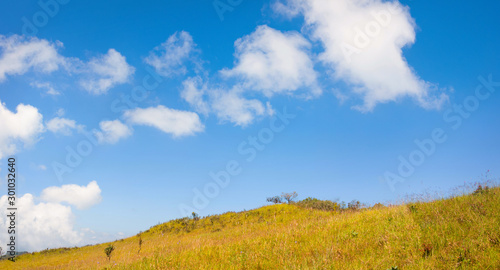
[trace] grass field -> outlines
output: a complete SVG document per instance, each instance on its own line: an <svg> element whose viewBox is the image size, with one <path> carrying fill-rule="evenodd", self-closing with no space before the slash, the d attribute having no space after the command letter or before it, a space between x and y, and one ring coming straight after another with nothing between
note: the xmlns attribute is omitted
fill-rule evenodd
<svg viewBox="0 0 500 270"><path fill-rule="evenodd" d="M202 218L179 219L155 226L140 235L109 243L79 248L50 250L19 256L17 262L0 261L0 269L385 269L500 269L500 188L492 188L471 194L425 202L415 202L392 206L378 206L359 210L325 211L305 208L295 204L278 204L238 213L230 213ZM109 260L103 250L111 244L115 247ZM143 243L139 251L140 239Z"/></svg>

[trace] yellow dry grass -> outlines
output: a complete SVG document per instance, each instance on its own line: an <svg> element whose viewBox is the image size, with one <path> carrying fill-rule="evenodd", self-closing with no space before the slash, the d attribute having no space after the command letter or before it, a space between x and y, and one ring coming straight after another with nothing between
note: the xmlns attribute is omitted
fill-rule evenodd
<svg viewBox="0 0 500 270"><path fill-rule="evenodd" d="M70 249L60 249L19 256L17 262L0 261L0 269L385 269L469 269L500 269L500 188L494 188L485 192L432 201L354 211L334 212L306 209L293 205L279 204L239 213L228 213L196 220L176 220L153 227L141 235L143 243L139 254L139 236L111 243ZM109 262L103 250L112 243L115 248Z"/></svg>

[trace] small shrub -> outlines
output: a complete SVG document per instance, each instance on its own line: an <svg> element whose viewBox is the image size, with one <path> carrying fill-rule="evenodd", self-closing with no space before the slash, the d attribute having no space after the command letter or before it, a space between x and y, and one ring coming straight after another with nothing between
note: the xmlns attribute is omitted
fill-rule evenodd
<svg viewBox="0 0 500 270"><path fill-rule="evenodd" d="M386 207L384 205L380 203L377 203L371 208L376 209L380 209Z"/></svg>
<svg viewBox="0 0 500 270"><path fill-rule="evenodd" d="M350 210L359 210L361 207L361 203L358 201L354 200L348 203L348 207L346 207Z"/></svg>
<svg viewBox="0 0 500 270"><path fill-rule="evenodd" d="M341 210L343 210L347 209L347 206L345 202L343 201L339 203L339 206Z"/></svg>
<svg viewBox="0 0 500 270"><path fill-rule="evenodd" d="M325 211L336 211L340 210L340 206L335 202L334 202L327 200L319 200L315 198L313 198L309 197L301 201L297 202L297 205L304 208L315 209Z"/></svg>
<svg viewBox="0 0 500 270"><path fill-rule="evenodd" d="M114 250L115 249L113 245L108 245L110 246L106 247L104 251L107 257L108 257L108 261L110 260L112 253Z"/></svg>
<svg viewBox="0 0 500 270"><path fill-rule="evenodd" d="M459 252L459 257L458 255L457 261L459 265L464 264L472 263L471 262L470 255L470 251L468 249L464 249L462 253L462 251Z"/></svg>
<svg viewBox="0 0 500 270"><path fill-rule="evenodd" d="M477 188L473 193L475 195L485 194L488 193L489 189L489 187L487 186L483 187L480 183Z"/></svg>
<svg viewBox="0 0 500 270"><path fill-rule="evenodd" d="M429 257L432 253L432 249L433 249L432 245L428 243L424 243L422 246L422 250L423 254L422 255L425 259L425 257Z"/></svg>
<svg viewBox="0 0 500 270"><path fill-rule="evenodd" d="M139 236L139 240L138 241L139 246L138 255L140 253L142 246L143 241L141 236Z"/></svg>
<svg viewBox="0 0 500 270"><path fill-rule="evenodd" d="M268 202L271 202L275 204L282 203L293 203L294 201L298 196L299 195L295 192L291 192L293 193L282 193L282 195L280 196L269 197L265 200Z"/></svg>
<svg viewBox="0 0 500 270"><path fill-rule="evenodd" d="M280 196L275 196L273 197L269 197L267 198L267 202L271 202L275 204L282 203L282 200Z"/></svg>

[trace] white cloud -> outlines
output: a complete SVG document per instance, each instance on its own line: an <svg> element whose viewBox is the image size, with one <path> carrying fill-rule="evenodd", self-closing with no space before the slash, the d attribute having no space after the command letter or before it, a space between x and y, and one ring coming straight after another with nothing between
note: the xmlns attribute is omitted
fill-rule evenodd
<svg viewBox="0 0 500 270"><path fill-rule="evenodd" d="M279 3L275 5L275 10L291 17L300 13L305 17L305 29L310 31L312 38L320 41L324 48L324 52L320 55L320 59L334 70L334 78L342 80L352 86L354 93L363 97L364 105L356 108L366 111L372 110L376 104L397 100L406 96L412 97L422 106L426 108L438 108L447 98L446 94L433 93L433 85L419 78L408 64L402 53L402 48L415 43L415 23L409 12L408 8L403 6L398 2L389 2L378 0L288 0L286 5Z"/></svg>
<svg viewBox="0 0 500 270"><path fill-rule="evenodd" d="M37 202L34 196L28 193L17 197L16 201L18 220L20 216L22 222L17 223L17 231L18 235L22 235L17 242L17 249L24 251L37 251L49 248L54 248L65 247L102 242L106 240L114 240L120 238L115 235L108 235L95 232L87 228L79 229L75 229L75 218L71 206L60 204L65 203L73 205L80 209L85 209L100 202L102 199L100 194L101 190L95 181L91 181L87 186L69 185L64 185L61 187L50 187L43 190L41 197L42 202ZM0 222L1 226L7 228L10 221L6 216L10 213L7 209L8 205L8 196L5 195L0 198L0 208L3 209L0 218ZM4 250L6 250L6 243L9 236L6 230L0 232L0 241Z"/></svg>
<svg viewBox="0 0 500 270"><path fill-rule="evenodd" d="M56 112L55 114L60 117L64 116L65 114L65 110L63 108L59 108Z"/></svg>
<svg viewBox="0 0 500 270"><path fill-rule="evenodd" d="M317 96L322 92L317 82L317 75L314 69L314 65L308 53L311 45L303 36L296 32L292 31L283 33L267 26L263 25L258 27L252 34L239 39L235 43L235 54L236 60L234 69L225 69L221 71L223 75L230 77L236 77L241 79L245 88L262 92L268 97L281 93L290 93L300 89L304 89L308 91L307 96Z"/></svg>
<svg viewBox="0 0 500 270"><path fill-rule="evenodd" d="M213 112L221 122L227 121L239 126L246 126L252 123L256 117L267 114L271 115L273 111L269 102L267 102L266 107L258 99L246 99L243 95L243 91L240 87L236 86L229 90L222 89L208 85L200 76L186 79L183 83L183 87L181 91L181 97L191 105L196 112L206 115Z"/></svg>
<svg viewBox="0 0 500 270"><path fill-rule="evenodd" d="M87 78L80 80L80 85L86 90L93 94L104 94L111 88L119 84L127 83L135 72L135 68L129 65L126 61L125 57L115 50L110 48L105 55L91 59L85 66L85 69L88 74Z"/></svg>
<svg viewBox="0 0 500 270"><path fill-rule="evenodd" d="M101 194L101 190L98 185L96 181L92 181L86 186L80 186L73 184L68 185L64 185L60 187L50 187L43 190L41 194L41 200L52 203L59 203L64 202L74 206L80 209L86 209L101 202L102 199Z"/></svg>
<svg viewBox="0 0 500 270"><path fill-rule="evenodd" d="M66 136L70 136L72 134L72 130L79 128L82 126L78 126L74 120L66 119L67 118L54 117L53 119L49 120L46 124L46 129L50 131L57 134L61 134Z"/></svg>
<svg viewBox="0 0 500 270"><path fill-rule="evenodd" d="M249 99L245 97L248 92L258 92L269 98L276 94L291 94L308 98L320 95L322 91L317 82L317 74L314 70L314 64L309 55L311 44L298 33L293 31L284 33L266 26L260 26L251 34L235 41L235 66L231 69L224 69L220 71L224 80L217 85L213 85L199 75L184 80L180 95L196 112L205 115L214 114L222 122L230 122L240 126L246 126L253 122L256 118L267 114L272 116L273 110L268 100L265 105L259 99ZM174 72L187 73L183 64L186 59L198 61L192 54L195 46L191 37L188 33L182 32L174 35L146 59L148 63L156 67L158 73L168 77ZM203 77L208 77L205 73Z"/></svg>
<svg viewBox="0 0 500 270"><path fill-rule="evenodd" d="M74 216L70 207L55 203L35 203L33 195L29 194L25 194L17 198L18 218L21 218L17 225L19 238L17 244L17 249L31 251L41 250L47 248L53 248L65 246L74 246L81 242L83 235L74 229ZM7 218L8 211L6 210L8 206L7 196L5 195L0 198L0 206L2 210L0 217L0 222L2 228L7 228L10 221ZM7 243L8 235L3 229L0 233L0 242ZM3 246L4 250L7 247Z"/></svg>
<svg viewBox="0 0 500 270"><path fill-rule="evenodd" d="M186 60L190 60L197 62L192 55L195 50L195 45L190 34L184 31L180 32L177 32L170 36L166 41L149 53L149 56L145 60L146 63L154 67L157 73L165 77L170 77L176 75L182 75L188 72L184 64Z"/></svg>
<svg viewBox="0 0 500 270"><path fill-rule="evenodd" d="M0 102L0 159L7 155L11 155L16 153L19 147L19 144L24 144L25 146L29 146L35 143L38 139L40 134L44 132L43 122L43 116L39 113L37 108L29 105L19 104L16 109L16 114L8 109L5 104Z"/></svg>
<svg viewBox="0 0 500 270"><path fill-rule="evenodd" d="M101 94L105 93L114 86L128 82L135 71L135 69L127 63L125 57L114 49L109 49L107 54L93 58L89 61L85 62L79 59L65 57L59 54L58 49L63 46L61 42L52 42L34 37L30 38L23 36L14 35L7 37L0 35L0 83L6 80L8 75L22 75L31 70L43 73L51 73L58 70L62 67L69 73L73 73L79 76L79 84L86 90L94 94ZM49 82L42 83L36 82L31 84L32 87L47 89L47 94L54 95L60 94Z"/></svg>
<svg viewBox="0 0 500 270"><path fill-rule="evenodd" d="M51 95L60 95L60 92L59 92L53 87L51 83L45 82L46 83L37 82L33 82L29 84L31 85L29 86L35 87L40 89L44 89L46 90L46 94Z"/></svg>
<svg viewBox="0 0 500 270"><path fill-rule="evenodd" d="M159 105L160 106L146 108L144 109L140 108L129 110L124 113L124 117L132 124L141 125L152 126L166 133L172 134L175 137L193 135L204 130L204 126L201 122L198 115L193 112L183 111L172 109Z"/></svg>
<svg viewBox="0 0 500 270"><path fill-rule="evenodd" d="M125 138L131 135L133 131L129 127L118 120L112 121L101 121L99 125L100 125L100 131L95 131L95 135L97 138L99 143L103 144L106 143L112 144L117 143L120 139Z"/></svg>
<svg viewBox="0 0 500 270"><path fill-rule="evenodd" d="M22 36L14 35L7 37L0 35L0 83L7 79L7 75L21 75L33 70L44 73L50 73L59 69L59 67L65 65L65 59L57 52L58 48L62 47L62 43L59 42L53 43L43 39L39 39L35 37L29 38Z"/></svg>
<svg viewBox="0 0 500 270"><path fill-rule="evenodd" d="M266 109L260 100L253 99L249 100L242 97L242 93L239 89L235 88L229 91L223 91L221 90L212 92L211 97L213 101L212 106L215 113L221 121L228 121L240 126L246 126L253 122L256 116L261 116L266 113ZM272 113L272 109L268 112Z"/></svg>
<svg viewBox="0 0 500 270"><path fill-rule="evenodd" d="M209 104L205 101L205 97L204 97L208 90L207 85L200 77L194 77L186 79L183 83L183 87L181 91L181 97L187 102L199 113L206 115L210 112Z"/></svg>

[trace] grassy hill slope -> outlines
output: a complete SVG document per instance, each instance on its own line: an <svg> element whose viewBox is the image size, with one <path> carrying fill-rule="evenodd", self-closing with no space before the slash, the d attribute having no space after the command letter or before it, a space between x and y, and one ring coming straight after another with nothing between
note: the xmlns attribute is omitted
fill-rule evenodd
<svg viewBox="0 0 500 270"><path fill-rule="evenodd" d="M19 256L16 263L5 261L0 262L0 269L217 269L500 269L500 188L493 188L486 191L423 203L416 203L387 207L378 207L353 211L324 211L304 208L293 204L279 204L239 213L230 213L198 219L179 219L155 226L140 235L111 243L115 247L110 260L106 257L104 250L110 243L79 248L51 250ZM139 252L139 239L143 240Z"/></svg>

